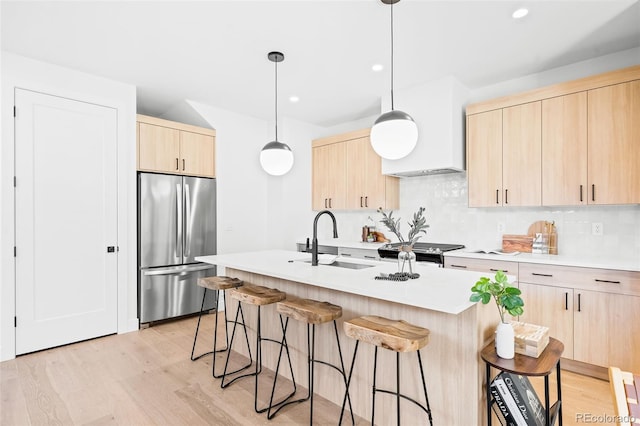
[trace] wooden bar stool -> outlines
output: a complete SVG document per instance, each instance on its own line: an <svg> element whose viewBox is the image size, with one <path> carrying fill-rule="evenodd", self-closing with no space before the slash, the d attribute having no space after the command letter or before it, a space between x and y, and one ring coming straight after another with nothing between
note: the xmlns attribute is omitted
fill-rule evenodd
<svg viewBox="0 0 640 426"><path fill-rule="evenodd" d="M254 410L258 413L262 413L268 410L269 406L262 408L258 408L258 377L262 370L262 342L267 341L279 344L286 351L292 379L294 375L288 347L285 340L281 341L270 338L266 338L262 336L261 323L261 307L279 302L286 298L286 293L272 288L248 284L245 283L242 287L235 288L230 291L230 297L238 301L234 324L230 342L230 348L233 344L237 324L239 324L246 328L242 305L247 304L257 306L256 349L255 369L254 372L237 376L225 383L225 379L235 372L227 372L231 351L230 349L227 353L224 372L222 375L221 388L225 388L241 378L255 376L254 401ZM296 393L295 379L293 379L294 390L283 399L287 399ZM281 328L285 327L281 319ZM254 361L250 357L250 362Z"/></svg>
<svg viewBox="0 0 640 426"><path fill-rule="evenodd" d="M226 290L236 288L243 285L243 281L238 279L225 276L215 276L209 277L199 278L197 282L199 286L204 288L204 292L193 344L191 355L191 360L194 361L206 355L213 354L212 369L212 376L219 379L222 375L217 375L215 370L216 360L215 353L223 352L229 349L228 326L228 321L225 296L224 299L225 334L226 344L224 348L216 350L217 342L218 320L218 308L220 293L221 291L226 296ZM200 324L207 292L209 290L215 291L214 302L216 314L214 329L214 337L213 350L194 357L194 353L199 331ZM247 368L252 364L249 364L234 372L240 371ZM247 345L249 348L248 340L248 336L245 327L245 336L247 340Z"/></svg>
<svg viewBox="0 0 640 426"><path fill-rule="evenodd" d="M430 332L428 329L416 326L401 320L392 320L377 316L363 316L344 322L344 330L347 336L356 339L356 344L347 385L347 390L354 370L359 341L363 341L375 345L374 354L372 411L371 424L375 424L375 397L377 392L396 395L397 417L397 424L400 425L400 402L402 397L418 406L428 415L429 423L433 426L432 413L430 407L420 352L420 349L428 344ZM400 393L400 353L416 351L426 404L425 405L407 396ZM396 352L396 391L376 388L376 374L378 346ZM340 422L341 422L348 394L345 393L343 401Z"/></svg>
<svg viewBox="0 0 640 426"><path fill-rule="evenodd" d="M336 320L342 316L342 307L333 304L309 299L288 299L277 303L277 310L280 315L281 325L285 316L283 329L283 336L274 379L267 418L271 419L285 406L310 400L310 408L309 423L313 425L314 376L315 363L324 364L338 371L342 376L345 386L347 399L350 407L353 425L355 421L347 388L347 378L337 328ZM294 400L285 399L274 405L273 400L283 348L285 346L287 329L290 318L305 323L307 327L308 392L306 396L300 399ZM340 361L340 367L322 360L315 359L315 330L316 324L321 324L333 321L338 354Z"/></svg>

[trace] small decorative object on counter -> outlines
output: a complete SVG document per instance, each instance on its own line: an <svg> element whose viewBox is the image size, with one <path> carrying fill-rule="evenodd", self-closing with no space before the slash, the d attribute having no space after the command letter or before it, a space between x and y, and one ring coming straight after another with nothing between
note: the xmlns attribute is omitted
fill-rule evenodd
<svg viewBox="0 0 640 426"><path fill-rule="evenodd" d="M481 302L487 305L493 298L498 309L500 317L500 323L497 328L495 341L496 347L496 352L499 357L507 359L512 359L515 354L515 337L513 325L505 320L505 312L515 317L523 314L524 302L520 296L521 292L517 287L513 287L508 285L507 277L502 270L495 273L494 281L487 277L481 277L471 289L472 293L470 297L470 302Z"/></svg>
<svg viewBox="0 0 640 426"><path fill-rule="evenodd" d="M413 274L413 265L416 260L416 256L413 251L413 247L416 241L424 234L426 235L426 229L430 226L426 223L426 219L423 215L425 208L421 206L416 213L414 213L412 222L408 222L410 229L408 235L408 240L404 239L400 231L400 219L394 219L392 215L394 211L390 211L388 215L380 207L377 211L382 214L383 218L381 221L389 230L395 234L402 245L401 246L398 255L398 269L400 273L406 273Z"/></svg>
<svg viewBox="0 0 640 426"><path fill-rule="evenodd" d="M536 358L538 358L549 343L549 327L538 325L516 321L512 321L512 325L514 330L515 340L515 352L524 355Z"/></svg>

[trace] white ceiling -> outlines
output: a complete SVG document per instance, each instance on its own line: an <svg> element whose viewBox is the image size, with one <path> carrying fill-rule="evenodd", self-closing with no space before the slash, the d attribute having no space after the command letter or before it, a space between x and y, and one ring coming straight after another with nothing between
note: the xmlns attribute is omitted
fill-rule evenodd
<svg viewBox="0 0 640 426"><path fill-rule="evenodd" d="M281 114L324 127L379 113L380 97L389 93L390 7L377 0L330 1L326 0L252 1L70 1L1 1L1 49L138 86L138 112L157 116L187 98L256 117L272 120L274 109L274 65L266 59L268 51L281 50L287 59L278 66ZM638 0L500 1L446 1L404 0L394 6L395 30L395 88L405 88L452 74L471 89L622 50L640 46L640 4ZM531 12L522 20L513 20L510 13L524 4ZM376 74L370 69L374 63L383 63L386 69ZM295 105L287 100L291 94L301 98Z"/></svg>

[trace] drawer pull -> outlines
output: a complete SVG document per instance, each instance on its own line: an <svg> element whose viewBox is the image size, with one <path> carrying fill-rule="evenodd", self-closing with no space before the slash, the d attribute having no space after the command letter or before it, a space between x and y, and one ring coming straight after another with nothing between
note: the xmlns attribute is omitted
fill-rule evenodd
<svg viewBox="0 0 640 426"><path fill-rule="evenodd" d="M578 294L578 312L581 312L581 294Z"/></svg>
<svg viewBox="0 0 640 426"><path fill-rule="evenodd" d="M533 273L531 274L535 276L549 277L553 277L553 275L551 274L534 273Z"/></svg>
<svg viewBox="0 0 640 426"><path fill-rule="evenodd" d="M595 279L596 282L604 283L621 284L621 282L620 281L604 280L599 279Z"/></svg>
<svg viewBox="0 0 640 426"><path fill-rule="evenodd" d="M341 256L347 257L351 257L353 255L349 253L341 253Z"/></svg>
<svg viewBox="0 0 640 426"><path fill-rule="evenodd" d="M465 269L468 267L464 265L459 265L451 264L450 267L455 268L460 268Z"/></svg>
<svg viewBox="0 0 640 426"><path fill-rule="evenodd" d="M506 270L498 269L490 268L490 271L495 272L502 271L503 273L507 273L510 271Z"/></svg>
<svg viewBox="0 0 640 426"><path fill-rule="evenodd" d="M568 292L565 292L565 310L568 310Z"/></svg>
<svg viewBox="0 0 640 426"><path fill-rule="evenodd" d="M363 257L367 259L371 259L375 260L377 258L374 256L370 256L366 255Z"/></svg>

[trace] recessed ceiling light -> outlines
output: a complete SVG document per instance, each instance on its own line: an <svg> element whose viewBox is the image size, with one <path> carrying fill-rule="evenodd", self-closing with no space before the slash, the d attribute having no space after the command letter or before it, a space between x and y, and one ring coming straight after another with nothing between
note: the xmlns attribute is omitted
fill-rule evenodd
<svg viewBox="0 0 640 426"><path fill-rule="evenodd" d="M299 97L297 96L290 96L289 98L290 102L295 103L299 101Z"/></svg>
<svg viewBox="0 0 640 426"><path fill-rule="evenodd" d="M515 19L519 19L525 17L528 13L529 12L528 9L524 8L520 8L513 12L512 17Z"/></svg>
<svg viewBox="0 0 640 426"><path fill-rule="evenodd" d="M375 64L372 66L372 70L375 72L378 72L382 70L384 68L382 64Z"/></svg>

